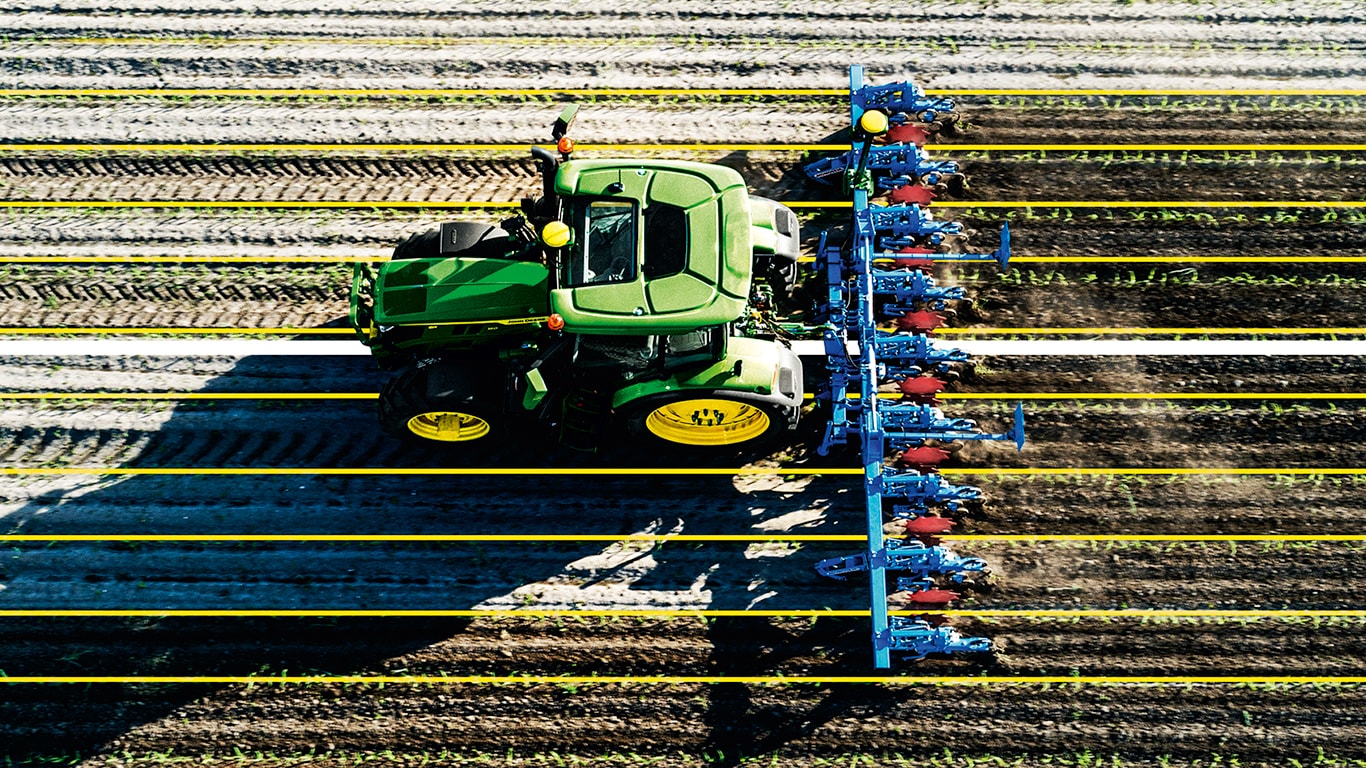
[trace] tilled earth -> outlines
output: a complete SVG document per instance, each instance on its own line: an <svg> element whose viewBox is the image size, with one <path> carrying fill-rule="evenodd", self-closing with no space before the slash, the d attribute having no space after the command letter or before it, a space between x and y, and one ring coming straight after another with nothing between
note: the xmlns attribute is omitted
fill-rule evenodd
<svg viewBox="0 0 1366 768"><path fill-rule="evenodd" d="M733 4L492 3L449 9L416 2L117 3L17 1L1 12L0 77L5 88L842 88L848 63L866 63L876 81L908 76L933 88L1362 89L1361 8L1346 2L1117 3ZM13 761L343 763L361 760L569 763L963 764L1304 765L1366 758L1362 687L1353 685L636 684L11 685L0 699L0 753ZM554 476L540 468L736 466L850 467L850 456L815 457L813 429L773 456L645 454L623 445L590 457L558 450L545 434L473 455L404 446L377 431L371 400L88 400L87 392L375 393L385 379L363 358L181 358L0 358L0 462L6 467L375 467L376 475L222 476L0 476L0 517L11 534L861 534L862 492L845 476ZM990 250L1007 219L1020 256L1171 256L1164 264L1020 263L1012 273L945 267L938 278L969 290L953 325L978 328L1139 327L1347 329L1366 327L1361 265L1287 263L1285 257L1366 256L1366 218L1355 208L971 208L973 201L1361 201L1366 175L1359 150L977 150L989 144L1366 144L1365 96L1341 95L961 97L967 132L937 144L937 156L959 158L972 186L938 214L970 229L969 247ZM29 264L22 256L383 257L403 236L456 216L496 219L507 212L367 208L384 202L513 202L539 184L524 152L435 149L84 150L52 145L0 152L0 257L0 327L345 328L347 264ZM110 542L9 542L0 562L0 609L862 609L867 587L819 580L811 563L860 548L859 542ZM809 677L869 675L867 623L859 618L6 618L0 625L0 675L222 676L300 674ZM107 95L69 92L2 98L0 143L160 143L521 144L544 141L559 99L549 96ZM1361 544L1333 542L959 542L949 546L992 563L992 577L969 588L965 609L1361 609ZM1366 400L1105 400L1028 401L1028 448L968 445L950 467L1356 468L1366 446ZM989 657L902 666L897 676L1360 676L1366 649L1361 619L955 619L962 632L994 638ZM962 476L989 496L959 527L964 534L1350 534L1362 531L1366 484L1357 475ZM957 392L1361 393L1366 365L1359 357L1146 358L990 358L953 386ZM609 96L586 101L575 134L582 143L838 143L845 110L838 96ZM797 175L800 152L642 149L636 154L709 160L736 167L758 193L805 204L837 199ZM337 209L23 207L75 201L353 202ZM948 400L945 410L1003 429L1009 400ZM517 477L385 474L451 466L528 469ZM800 210L808 253L838 210ZM1180 263L1179 257L1265 256L1259 264ZM880 45L895 28L905 45Z"/></svg>

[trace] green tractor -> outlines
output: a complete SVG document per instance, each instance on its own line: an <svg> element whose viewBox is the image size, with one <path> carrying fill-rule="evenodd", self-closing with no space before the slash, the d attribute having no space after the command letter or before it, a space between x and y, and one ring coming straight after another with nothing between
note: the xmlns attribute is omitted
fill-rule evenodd
<svg viewBox="0 0 1366 768"><path fill-rule="evenodd" d="M608 436L621 435L663 445L717 447L761 444L795 429L803 401L802 363L778 332L772 312L795 287L800 237L799 223L789 207L749 193L738 171L714 164L644 159L570 159L573 143L566 135L576 112L566 107L552 130L559 154L533 147L543 178L542 195L522 200L522 214L497 224L456 220L406 239L378 269L358 263L351 292L350 322L382 368L401 371L382 389L378 412L385 431L398 436L474 447L541 427L556 430L562 445L592 451Z"/></svg>

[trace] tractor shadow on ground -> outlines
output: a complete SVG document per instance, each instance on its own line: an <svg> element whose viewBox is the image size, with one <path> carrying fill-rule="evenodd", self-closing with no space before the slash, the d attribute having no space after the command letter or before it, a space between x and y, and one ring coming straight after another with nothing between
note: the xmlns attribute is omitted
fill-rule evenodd
<svg viewBox="0 0 1366 768"><path fill-rule="evenodd" d="M534 444L464 457L470 467L530 469L526 476L389 474L256 476L236 475L25 478L10 489L19 506L3 515L6 532L32 534L534 534L729 533L750 531L837 532L851 531L843 478L757 480L724 476L542 476L537 467L659 467L680 458L619 447L587 456ZM579 577L585 586L622 580L615 569L632 567L631 558L611 562L588 575L569 566L601 556L609 544L362 544L318 542L97 542L21 543L0 572L0 608L15 610L332 609L450 609L529 606L520 587ZM7 676L229 676L295 674L384 674L405 668L405 658L470 631L469 618L175 618L151 617L31 617L8 621L0 631L0 667ZM8 443L71 444L124 441L128 450L108 450L119 467L361 467L417 470L451 466L455 455L408 446L378 434L371 401L185 401L168 410L149 408L130 425L72 427L62 420L101 419L94 408L49 412L38 420L58 425L8 430ZM138 729L229 690L216 684L106 684L17 686L7 692L0 732L8 758L101 753L138 747ZM709 607L805 608L839 595L856 608L860 587L820 585L808 551L756 557L748 545L700 548L667 545L649 553L654 565L621 587L629 592L688 593L701 584ZM796 636L764 619L715 620L707 630L715 674L761 674L809 654L811 643L865 646L859 622L820 622ZM366 358L262 358L244 358L203 380L198 392L378 391L381 381ZM719 685L709 689L711 742L728 755L742 743L776 744L800 736L808 726L862 704L859 696L834 692L812 711L776 722L755 710L743 686ZM732 467L740 456L726 455L688 465ZM513 660L504 667L466 670L475 675L519 671Z"/></svg>

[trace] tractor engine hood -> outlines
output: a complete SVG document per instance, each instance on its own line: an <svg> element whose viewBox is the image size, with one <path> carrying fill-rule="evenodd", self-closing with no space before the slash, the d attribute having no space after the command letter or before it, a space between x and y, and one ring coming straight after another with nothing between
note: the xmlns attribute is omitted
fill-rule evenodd
<svg viewBox="0 0 1366 768"><path fill-rule="evenodd" d="M547 298L548 270L540 263L488 258L454 258L396 259L380 265L376 282L376 322L380 325L467 323L486 321L544 317L549 313Z"/></svg>

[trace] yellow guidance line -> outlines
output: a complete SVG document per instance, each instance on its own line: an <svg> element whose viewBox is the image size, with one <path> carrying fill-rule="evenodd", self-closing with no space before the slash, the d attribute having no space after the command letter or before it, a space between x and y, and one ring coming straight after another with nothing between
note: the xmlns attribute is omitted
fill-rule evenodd
<svg viewBox="0 0 1366 768"><path fill-rule="evenodd" d="M1106 393L1086 392L1056 393L1034 392L942 392L937 397L942 400L1044 400L1055 401L1078 400L1309 400L1366 400L1366 393L1239 392L1235 393L1193 393L1171 392L1147 393ZM0 393L0 401L13 400L146 400L150 401L209 400L376 400L380 396L374 392L348 392L336 393L314 392L14 392ZM887 399L900 399L900 394L882 393Z"/></svg>
<svg viewBox="0 0 1366 768"><path fill-rule="evenodd" d="M1032 335L1256 335L1352 335L1366 333L1366 327L1345 328L1208 328L1202 327L1184 328L1162 327L1116 327L1112 328L1102 327L1019 328L1005 327L949 327L936 329L935 333L941 335L1004 335L1009 334Z"/></svg>
<svg viewBox="0 0 1366 768"><path fill-rule="evenodd" d="M444 143L0 143L0 152L164 152L187 153L224 152L525 152L534 146L554 150L554 145L544 144ZM1231 152L1366 151L1365 144L1000 144L945 143L925 146L927 152L951 153L956 152ZM748 151L761 152L845 152L849 145L825 143L717 143L683 142L676 143L576 143L575 152Z"/></svg>
<svg viewBox="0 0 1366 768"><path fill-rule="evenodd" d="M652 468L576 468L554 467L498 468L334 468L311 467L0 467L0 476L303 476L524 476L531 475L554 476L654 476L669 475L692 476L782 475L800 476L813 475L864 475L862 468L825 468L821 469L762 467L714 468L680 467Z"/></svg>
<svg viewBox="0 0 1366 768"><path fill-rule="evenodd" d="M1225 393L1182 393L1176 392L1152 393L1021 393L943 392L936 396L940 399L949 400L1213 400L1279 400L1283 399L1304 400L1355 400L1366 399L1366 393L1302 393L1280 392L1271 393L1251 392Z"/></svg>
<svg viewBox="0 0 1366 768"><path fill-rule="evenodd" d="M293 200L263 201L221 201L168 200L152 201L67 200L27 201L5 200L0 202L0 209L44 208L63 209L89 208L100 209L297 209L307 210L376 208L374 209L510 209L518 207L518 203L493 201L303 201Z"/></svg>
<svg viewBox="0 0 1366 768"><path fill-rule="evenodd" d="M1092 263L1107 264L1140 263L1162 264L1173 263L1223 263L1266 264L1271 265L1297 263L1366 263L1366 256L1181 256L1011 256L1011 263Z"/></svg>
<svg viewBox="0 0 1366 768"><path fill-rule="evenodd" d="M44 256L0 256L0 264L41 264L58 263L93 264L129 264L146 263L151 264L174 263L250 264L267 263L347 264L359 262L374 263L388 261L390 257L386 255L332 256L327 255L309 256L182 256L148 255L113 256L48 255Z"/></svg>
<svg viewBox="0 0 1366 768"><path fill-rule="evenodd" d="M358 262L374 263L388 261L389 255L334 256L330 255L304 256L202 256L156 255L99 256L64 255L43 255L39 256L7 256L0 259L0 264L34 264L63 263L85 264L166 263L256 264L261 263L352 264ZM1120 256L1011 256L1011 263L1088 263L1111 264L1141 263L1149 264L1188 263L1231 263L1275 265L1297 263L1366 263L1366 256L1286 256L1278 255L1256 256ZM814 257L799 257L800 262L815 262Z"/></svg>
<svg viewBox="0 0 1366 768"><path fill-rule="evenodd" d="M124 327L10 327L0 329L0 335L89 335L93 334L144 335L334 335L355 336L355 330L347 328L227 328L205 327L193 328L173 327L151 328Z"/></svg>
<svg viewBox="0 0 1366 768"><path fill-rule="evenodd" d="M190 400L375 400L379 397L378 393L369 392L353 393L297 393L205 392L74 392L70 393L48 392L9 392L0 394L0 401L13 400L165 400L173 401Z"/></svg>
<svg viewBox="0 0 1366 768"><path fill-rule="evenodd" d="M520 88L432 89L353 88L348 89L286 88L168 88L81 89L0 89L0 97L16 98L37 97L228 97L251 98L274 97L387 97L410 98L502 96L527 97L563 96L775 96L812 96L847 97L847 88ZM1095 96L1133 96L1152 97L1175 96L1366 96L1366 89L994 89L933 89L925 89L926 95L963 96L1034 96L1057 97Z"/></svg>
<svg viewBox="0 0 1366 768"><path fill-rule="evenodd" d="M1366 474L1366 467L1348 468L1339 467L1321 468L1240 468L1216 467L1184 468L1055 468L1030 467L1026 468L941 468L939 474L947 476L1047 476L1068 475L1091 476L1183 476L1223 475L1234 476L1296 476L1361 475Z"/></svg>
<svg viewBox="0 0 1366 768"><path fill-rule="evenodd" d="M1260 201L1236 200L1210 201L1141 201L1113 200L1109 201L936 201L933 207L940 208L995 209L1000 208L1075 208L1081 209L1118 208L1126 209L1133 208L1353 208L1366 207L1366 201ZM817 202L783 201L786 206L796 209L840 209L849 208L853 205L847 201Z"/></svg>
<svg viewBox="0 0 1366 768"><path fill-rule="evenodd" d="M867 540L863 534L794 534L779 532L772 534L456 534L125 534L0 534L0 542L226 542L230 543L255 542L404 543L500 542L507 543L562 543L607 542L616 543L639 542L653 543L674 542L859 542Z"/></svg>
<svg viewBox="0 0 1366 768"><path fill-rule="evenodd" d="M218 675L196 676L152 675L94 676L0 676L0 684L199 684L222 685L388 685L405 684L428 685L694 685L737 684L782 686L797 685L873 684L894 686L913 685L957 686L978 685L1116 685L1120 686L1195 685L1358 685L1366 683L1366 676L1003 676L903 676L882 676L559 676L555 675L471 676L447 675Z"/></svg>
<svg viewBox="0 0 1366 768"><path fill-rule="evenodd" d="M1172 335L1355 335L1366 334L1366 327L1323 328L1142 328L1064 328L963 327L959 328L940 328L935 331L941 335ZM204 327L192 328L178 327L6 327L0 329L0 335L45 335L52 336L101 334L108 335L320 335L355 336L355 330L347 328L228 328Z"/></svg>
<svg viewBox="0 0 1366 768"><path fill-rule="evenodd" d="M0 200L0 209L78 209L286 209L309 210L338 209L407 209L430 210L467 209L513 209L518 203L495 201L304 201L295 200L253 201L234 200L230 201L158 200L145 201L115 200ZM1366 201L1120 201L951 201L935 202L935 208L993 209L998 208L1325 208L1366 208ZM852 204L846 201L817 202L783 201L791 209L848 209Z"/></svg>
<svg viewBox="0 0 1366 768"><path fill-rule="evenodd" d="M864 534L794 534L782 532L771 534L394 534L0 534L0 543L50 542L223 542L434 543L472 542L493 543L528 543L532 544L598 542L624 543L629 542L663 543L668 542L861 542L867 540ZM1220 542L1366 542L1366 534L949 534L939 538L962 542Z"/></svg>
<svg viewBox="0 0 1366 768"><path fill-rule="evenodd" d="M555 144L428 143L73 143L69 144L11 143L0 145L0 152L172 152L179 153L234 152L507 152L527 153L532 146L554 151ZM574 152L679 152L683 151L716 152L754 151L759 152L839 152L849 150L848 145L812 143L585 143L576 143ZM1366 145L1280 145L1285 147L1338 148L1342 151L1354 146L1366 151ZM1010 145L979 145L983 147Z"/></svg>
<svg viewBox="0 0 1366 768"><path fill-rule="evenodd" d="M589 468L539 467L507 468L370 468L285 467L0 467L0 476L366 476L666 476L728 476L751 475L804 476L863 476L863 468L740 467L736 468L707 468L685 467L650 468L599 467ZM1024 468L944 468L938 473L945 476L1038 476L1071 475L1081 476L1202 475L1321 476L1366 474L1366 467L1231 468L1225 467L1182 468L1122 467L1061 468L1028 467Z"/></svg>
<svg viewBox="0 0 1366 768"><path fill-rule="evenodd" d="M281 610L259 609L66 609L0 609L0 618L414 618L560 619L567 618L650 618L668 620L691 618L754 618L777 619L808 618L868 618L870 610L803 609L777 610L682 609L376 609L287 609ZM1268 610L1136 609L1042 609L926 610L890 610L892 616L922 616L928 614L958 618L1167 619L1187 618L1216 619L1317 618L1366 618L1366 610Z"/></svg>

